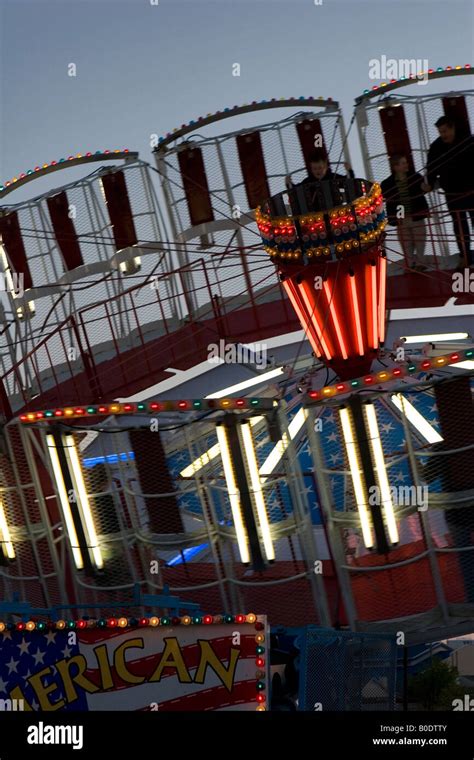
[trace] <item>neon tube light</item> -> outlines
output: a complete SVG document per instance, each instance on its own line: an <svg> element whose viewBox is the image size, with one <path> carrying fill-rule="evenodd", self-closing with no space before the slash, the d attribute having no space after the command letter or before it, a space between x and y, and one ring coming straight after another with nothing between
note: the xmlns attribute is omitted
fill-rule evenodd
<svg viewBox="0 0 474 760"><path fill-rule="evenodd" d="M349 464L356 502L358 509L360 519L363 538L365 547L369 549L373 547L374 543L371 526L371 521L367 501L366 489L363 484L362 479L361 467L359 461L359 455L356 440L354 436L352 421L349 409L345 408L340 408L339 413L344 440Z"/></svg>
<svg viewBox="0 0 474 760"><path fill-rule="evenodd" d="M241 427L242 439L244 447L251 484L252 491L251 491L255 504L260 525L265 552L268 561L274 560L275 556L266 507L260 480L257 461L250 426L248 422L244 422Z"/></svg>
<svg viewBox="0 0 474 760"><path fill-rule="evenodd" d="M364 356L364 349L360 316L357 292L355 281L355 277L349 275L351 302L357 340L358 352L360 356Z"/></svg>
<svg viewBox="0 0 474 760"><path fill-rule="evenodd" d="M332 356L331 352L325 339L320 325L319 324L315 310L315 306L311 302L306 289L306 284L304 281L300 286L300 291L306 307L311 317L312 322L310 323L314 326L318 339L320 342L327 360L331 360Z"/></svg>
<svg viewBox="0 0 474 760"><path fill-rule="evenodd" d="M0 542L3 543L4 553L8 559L15 559L15 553L5 513L3 502L0 499Z"/></svg>
<svg viewBox="0 0 474 760"><path fill-rule="evenodd" d="M70 507L68 496L61 469L55 441L53 435L47 435L46 440L49 454L63 515L65 521L74 560L77 569L82 569L84 565L82 556Z"/></svg>
<svg viewBox="0 0 474 760"><path fill-rule="evenodd" d="M347 359L348 355L340 325L330 289L327 281L323 281L323 285L328 303L328 305L335 329L343 359Z"/></svg>
<svg viewBox="0 0 474 760"><path fill-rule="evenodd" d="M247 536L242 516L239 491L236 483L232 461L227 437L227 433L223 425L217 425L216 430L227 487L236 534L239 551L242 563L247 564L250 562L250 557Z"/></svg>
<svg viewBox="0 0 474 760"><path fill-rule="evenodd" d="M74 439L72 435L67 435L64 437L65 447L64 449L66 458L72 478L78 504L86 531L87 543L95 564L98 569L103 568L103 560L101 551L98 544L98 541L88 497Z"/></svg>
<svg viewBox="0 0 474 760"><path fill-rule="evenodd" d="M375 408L374 404L368 403L363 406L369 433L369 439L375 466L375 470L381 497L381 503L390 540L393 545L399 543L399 537L389 483L386 470L382 445L380 437Z"/></svg>
<svg viewBox="0 0 474 760"><path fill-rule="evenodd" d="M442 441L444 439L418 410L401 394L392 394L390 400L397 409L403 413L408 420L417 430L427 442L431 444Z"/></svg>
<svg viewBox="0 0 474 760"><path fill-rule="evenodd" d="M321 348L316 341L311 328L310 318L303 313L300 307L292 288L294 287L290 280L284 280L283 284L294 309L298 316L305 333L318 359L322 356L322 352Z"/></svg>

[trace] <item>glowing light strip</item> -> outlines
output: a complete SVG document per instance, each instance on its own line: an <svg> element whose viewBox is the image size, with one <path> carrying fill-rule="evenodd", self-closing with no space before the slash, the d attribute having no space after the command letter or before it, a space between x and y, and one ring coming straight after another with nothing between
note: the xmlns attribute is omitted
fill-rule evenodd
<svg viewBox="0 0 474 760"><path fill-rule="evenodd" d="M362 477L357 444L353 431L353 426L350 411L346 408L340 408L339 415L348 459L354 491L357 506L361 523L361 528L365 547L369 549L374 546L374 541L372 536L371 521L367 501L366 489L362 481Z"/></svg>
<svg viewBox="0 0 474 760"><path fill-rule="evenodd" d="M458 332L456 333L433 334L402 336L401 339L407 344L421 343L422 344L430 342L437 342L455 340L460 340L469 338L469 334L465 332Z"/></svg>
<svg viewBox="0 0 474 760"><path fill-rule="evenodd" d="M380 343L384 343L385 339L385 326L386 290L386 272L387 264L386 257L382 256L379 260L379 282L378 327L379 339Z"/></svg>
<svg viewBox="0 0 474 760"><path fill-rule="evenodd" d="M325 339L317 318L315 306L311 302L306 290L306 283L304 282L299 285L299 290L301 294L308 312L311 316L311 324L314 325L317 336L320 342L327 360L331 360L332 356L331 352Z"/></svg>
<svg viewBox="0 0 474 760"><path fill-rule="evenodd" d="M70 155L67 159L61 158L57 161L50 162L26 171L0 185L0 193L5 194L14 189L14 187L28 181L33 178L57 169L65 168L69 165L75 165L92 161L126 157L137 157L138 153L130 153L128 149L117 149L113 150L97 151L94 154L90 152L83 154Z"/></svg>
<svg viewBox="0 0 474 760"><path fill-rule="evenodd" d="M1 543L3 543L4 552L8 559L15 559L15 553L12 541L11 540L11 536L6 518L4 507L2 500L0 500L0 533Z"/></svg>
<svg viewBox="0 0 474 760"><path fill-rule="evenodd" d="M71 474L79 508L83 519L83 523L86 529L86 535L88 547L92 555L96 567L100 569L103 567L103 560L93 519L91 510L74 439L72 435L66 435L64 438L65 446L64 450L66 459L68 462L70 473Z"/></svg>
<svg viewBox="0 0 474 760"><path fill-rule="evenodd" d="M206 396L205 399L218 399L251 387L256 385L260 385L261 383L274 378L284 373L283 367L278 368L267 372L234 385L212 393Z"/></svg>
<svg viewBox="0 0 474 760"><path fill-rule="evenodd" d="M186 467L179 473L181 477L186 478L192 477L195 474L219 455L220 451L219 442L208 449L208 450L194 460L191 464ZM252 427L262 421L265 418L258 416L250 419L250 424Z"/></svg>
<svg viewBox="0 0 474 760"><path fill-rule="evenodd" d="M372 348L377 349L378 347L378 325L377 302L376 266L368 264L369 270L369 277L367 283L368 287L370 282L370 288L367 289L370 290L369 303L369 309L371 309L371 318Z"/></svg>
<svg viewBox="0 0 474 760"><path fill-rule="evenodd" d="M324 290L326 295L328 305L335 329L341 352L343 359L347 359L348 355L338 318L331 291L330 291L328 283L326 279L323 283Z"/></svg>
<svg viewBox="0 0 474 760"><path fill-rule="evenodd" d="M359 308L356 285L355 284L355 277L349 275L350 290L351 300L354 322L356 329L356 335L359 355L364 356L364 349L362 331L361 325Z"/></svg>
<svg viewBox="0 0 474 760"><path fill-rule="evenodd" d="M369 436L369 441L372 451L375 466L375 470L378 483L385 520L390 540L393 545L399 543L399 537L389 483L386 470L381 440L380 438L375 407L373 403L366 403L363 407L368 426Z"/></svg>
<svg viewBox="0 0 474 760"><path fill-rule="evenodd" d="M378 85L374 85L371 90L365 89L362 94L355 99L357 103L381 94L377 91L382 90L386 92L390 91L399 87L418 82L418 78L427 76L428 80L448 76L460 74L467 74L471 73L471 64L465 64L464 66L458 65L454 67L450 66L444 67L438 67L436 70L431 68L426 71L417 72L417 74L411 73L408 77L403 76L398 79L392 79L388 82L382 82Z"/></svg>
<svg viewBox="0 0 474 760"><path fill-rule="evenodd" d="M251 494L254 500L260 525L265 552L268 561L273 561L275 558L273 543L271 538L270 527L263 493L260 480L254 445L251 432L250 426L247 421L241 425L242 440L243 442L252 489Z"/></svg>
<svg viewBox="0 0 474 760"><path fill-rule="evenodd" d="M217 425L216 430L227 487L236 534L239 551L242 563L247 564L250 562L250 558L247 535L244 524L241 511L239 490L236 483L230 451L227 439L227 434L223 425Z"/></svg>
<svg viewBox="0 0 474 760"><path fill-rule="evenodd" d="M260 476L266 476L271 474L281 459L289 443L287 434L285 432L282 438L277 443L260 468ZM292 441L301 429L308 415L307 409L301 407L288 425L288 432ZM261 482L263 483L268 479L265 477L261 477Z"/></svg>
<svg viewBox="0 0 474 760"><path fill-rule="evenodd" d="M321 348L317 343L310 328L311 324L310 319L301 310L299 304L293 291L294 286L290 280L284 280L283 285L286 291L303 328L306 336L310 343L318 359L322 356L322 352Z"/></svg>
<svg viewBox="0 0 474 760"><path fill-rule="evenodd" d="M431 444L442 441L443 438L418 410L403 396L404 395L399 393L391 395L390 400L397 409L403 413L410 423L414 426L427 442Z"/></svg>
<svg viewBox="0 0 474 760"><path fill-rule="evenodd" d="M71 545L73 556L77 569L82 569L84 565L81 551L79 547L79 543L74 524L70 507L68 496L64 482L56 447L55 441L53 435L46 435L46 441L59 496L63 514Z"/></svg>

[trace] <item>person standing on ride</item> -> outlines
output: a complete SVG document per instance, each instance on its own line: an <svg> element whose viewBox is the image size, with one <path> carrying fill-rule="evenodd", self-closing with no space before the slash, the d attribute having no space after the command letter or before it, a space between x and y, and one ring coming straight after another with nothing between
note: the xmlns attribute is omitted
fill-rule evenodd
<svg viewBox="0 0 474 760"><path fill-rule="evenodd" d="M418 271L425 271L424 256L426 241L426 231L425 220L429 215L429 208L422 190L423 178L419 173L411 172L406 155L396 154L391 157L390 161L392 172L381 184L382 193L386 202L388 223L397 227L398 238L404 254L407 266Z"/></svg>
<svg viewBox="0 0 474 760"><path fill-rule="evenodd" d="M468 213L471 219L471 223L474 229L474 140L472 136L461 137L456 128L454 121L446 116L441 116L435 123L440 135L431 145L428 153L427 164L427 183L424 188L426 192L432 191L437 180L445 192L447 205L452 217L455 235L460 255L459 265L463 265L467 261L468 266L474 266L474 252L471 247Z"/></svg>
<svg viewBox="0 0 474 760"><path fill-rule="evenodd" d="M285 179L286 188L290 191L298 187L304 187L306 199L309 212L324 211L333 206L341 205L343 201L340 191L343 187L347 177L354 178L354 173L347 161L344 165L348 175L337 174L333 172L329 166L328 158L324 148L316 148L309 158L309 169L308 176L300 183L296 185L293 184L289 174ZM320 183L328 180L331 204L326 204L322 188Z"/></svg>

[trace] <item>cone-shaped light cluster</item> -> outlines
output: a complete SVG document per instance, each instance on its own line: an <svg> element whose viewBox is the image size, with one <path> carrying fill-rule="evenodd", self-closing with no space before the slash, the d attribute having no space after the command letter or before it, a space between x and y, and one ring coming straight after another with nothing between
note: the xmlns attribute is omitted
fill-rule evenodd
<svg viewBox="0 0 474 760"><path fill-rule="evenodd" d="M257 213L257 221L266 250L278 266L281 280L291 303L306 333L316 356L333 367L342 379L368 371L385 336L386 259L382 249L383 231L386 223L380 186L374 183L366 195L358 198L352 204L334 208L325 213L315 213L292 217L273 217L259 209Z"/></svg>

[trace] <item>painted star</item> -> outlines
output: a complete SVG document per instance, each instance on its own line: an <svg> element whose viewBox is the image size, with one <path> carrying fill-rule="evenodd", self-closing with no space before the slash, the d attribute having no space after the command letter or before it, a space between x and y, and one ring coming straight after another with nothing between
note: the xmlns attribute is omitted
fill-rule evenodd
<svg viewBox="0 0 474 760"><path fill-rule="evenodd" d="M384 433L388 433L395 428L392 422L390 422L388 423L381 424L381 428Z"/></svg>
<svg viewBox="0 0 474 760"><path fill-rule="evenodd" d="M333 442L337 442L338 438L337 434L336 432L332 432L326 439L327 444L328 443Z"/></svg>
<svg viewBox="0 0 474 760"><path fill-rule="evenodd" d="M6 630L2 632L3 639L10 639L11 641L11 631Z"/></svg>
<svg viewBox="0 0 474 760"><path fill-rule="evenodd" d="M45 633L45 638L47 641L48 645L54 643L55 643L55 639L56 633L52 631L49 631L46 635Z"/></svg>
<svg viewBox="0 0 474 760"><path fill-rule="evenodd" d="M340 452L337 452L337 453L330 455L329 458L331 460L331 464L334 465L341 459L341 455Z"/></svg>
<svg viewBox="0 0 474 760"><path fill-rule="evenodd" d="M21 644L19 645L17 645L19 649L21 654L23 654L28 653L28 649L31 643L32 642L26 642L24 638L23 637Z"/></svg>
<svg viewBox="0 0 474 760"><path fill-rule="evenodd" d="M400 481L404 482L407 476L401 471L400 471L396 474L395 479L396 481Z"/></svg>
<svg viewBox="0 0 474 760"><path fill-rule="evenodd" d="M437 413L438 409L436 404L429 408L429 411L433 413Z"/></svg>
<svg viewBox="0 0 474 760"><path fill-rule="evenodd" d="M72 650L66 645L65 649L63 650L62 650L64 658L69 658L71 655Z"/></svg>
<svg viewBox="0 0 474 760"><path fill-rule="evenodd" d="M39 650L35 653L37 654L32 654L33 657L36 665L39 663L43 664L44 652L42 652L38 649Z"/></svg>
<svg viewBox="0 0 474 760"><path fill-rule="evenodd" d="M6 664L9 669L9 674L13 673L12 672L16 671L16 668L19 663L19 660L15 662L12 655L10 662Z"/></svg>
<svg viewBox="0 0 474 760"><path fill-rule="evenodd" d="M434 420L429 420L429 423L433 426L439 426L439 421L436 419L432 419Z"/></svg>
<svg viewBox="0 0 474 760"><path fill-rule="evenodd" d="M6 682L0 677L0 693L7 693L6 690L8 683Z"/></svg>

